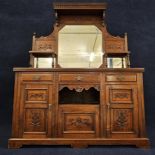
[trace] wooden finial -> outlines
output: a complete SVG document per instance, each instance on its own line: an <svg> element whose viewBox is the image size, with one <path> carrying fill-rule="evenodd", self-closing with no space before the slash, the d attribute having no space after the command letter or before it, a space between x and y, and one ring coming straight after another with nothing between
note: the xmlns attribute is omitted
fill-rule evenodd
<svg viewBox="0 0 155 155"><path fill-rule="evenodd" d="M125 34L125 51L129 52L128 51L128 37L126 32Z"/></svg>
<svg viewBox="0 0 155 155"><path fill-rule="evenodd" d="M103 11L102 24L104 27L105 25L105 11Z"/></svg>
<svg viewBox="0 0 155 155"><path fill-rule="evenodd" d="M58 14L59 13L55 12L56 24L57 27L58 25Z"/></svg>
<svg viewBox="0 0 155 155"><path fill-rule="evenodd" d="M36 32L33 33L32 44L32 51L35 50L35 42L36 36Z"/></svg>

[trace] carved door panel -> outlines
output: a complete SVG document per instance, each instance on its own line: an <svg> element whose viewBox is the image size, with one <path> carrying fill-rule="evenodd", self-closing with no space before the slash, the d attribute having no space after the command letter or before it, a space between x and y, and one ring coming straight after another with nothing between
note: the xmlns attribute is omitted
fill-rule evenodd
<svg viewBox="0 0 155 155"><path fill-rule="evenodd" d="M37 138L42 138L51 137L52 133L52 128L51 130L52 124L52 108L51 108L53 104L52 86L51 84L35 83L22 83L21 100L20 115L21 119L20 124L21 129L20 130L20 136L26 138L32 137Z"/></svg>
<svg viewBox="0 0 155 155"><path fill-rule="evenodd" d="M59 133L58 132L59 137L68 138L92 138L99 137L99 106L97 105L63 105L59 106L59 121L58 125Z"/></svg>
<svg viewBox="0 0 155 155"><path fill-rule="evenodd" d="M107 136L113 138L128 138L137 137L138 135L138 110L137 91L137 87L134 85L109 85L107 86L106 87L106 94L107 114Z"/></svg>

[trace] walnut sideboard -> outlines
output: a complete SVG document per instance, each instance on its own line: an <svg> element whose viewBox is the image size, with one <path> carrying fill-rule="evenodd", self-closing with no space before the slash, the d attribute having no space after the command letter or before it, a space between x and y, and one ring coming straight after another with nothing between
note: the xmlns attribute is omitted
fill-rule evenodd
<svg viewBox="0 0 155 155"><path fill-rule="evenodd" d="M70 145L73 147L86 147L89 145L135 145L139 147L145 148L149 147L149 141L146 136L145 125L144 98L143 97L143 73L144 69L139 68L113 69L103 68L105 69L67 69L63 68L47 69L23 68L14 68L15 76L14 102L13 113L13 119L12 136L9 140L8 148L19 148L25 145Z"/></svg>

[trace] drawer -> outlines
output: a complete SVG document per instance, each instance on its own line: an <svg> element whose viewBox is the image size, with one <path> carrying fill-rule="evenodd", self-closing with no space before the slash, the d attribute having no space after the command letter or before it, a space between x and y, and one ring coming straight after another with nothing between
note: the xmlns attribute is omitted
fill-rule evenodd
<svg viewBox="0 0 155 155"><path fill-rule="evenodd" d="M121 74L109 74L107 75L106 76L106 81L109 82L136 82L137 81L137 77L136 74L123 74L125 75Z"/></svg>
<svg viewBox="0 0 155 155"><path fill-rule="evenodd" d="M23 73L21 76L22 80L25 81L52 81L53 79L53 74L43 73Z"/></svg>
<svg viewBox="0 0 155 155"><path fill-rule="evenodd" d="M99 74L94 74L96 73L91 74L93 73L81 74L73 74L75 73L71 74L70 73L68 74L59 74L59 81L66 81L67 82L72 81L79 82L77 81L82 82L99 82L100 78Z"/></svg>

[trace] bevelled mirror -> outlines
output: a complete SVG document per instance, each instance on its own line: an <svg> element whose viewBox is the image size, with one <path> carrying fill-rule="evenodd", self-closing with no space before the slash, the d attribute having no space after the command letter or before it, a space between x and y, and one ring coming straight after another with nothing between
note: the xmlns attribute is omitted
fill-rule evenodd
<svg viewBox="0 0 155 155"><path fill-rule="evenodd" d="M102 33L96 26L92 25L66 25L59 31L58 36L58 64L63 68L99 68L102 63L102 54L103 56L102 41L103 43Z"/></svg>
<svg viewBox="0 0 155 155"><path fill-rule="evenodd" d="M127 67L126 63L127 65L126 58L124 57L111 57L107 58L107 67L110 68L127 68Z"/></svg>

